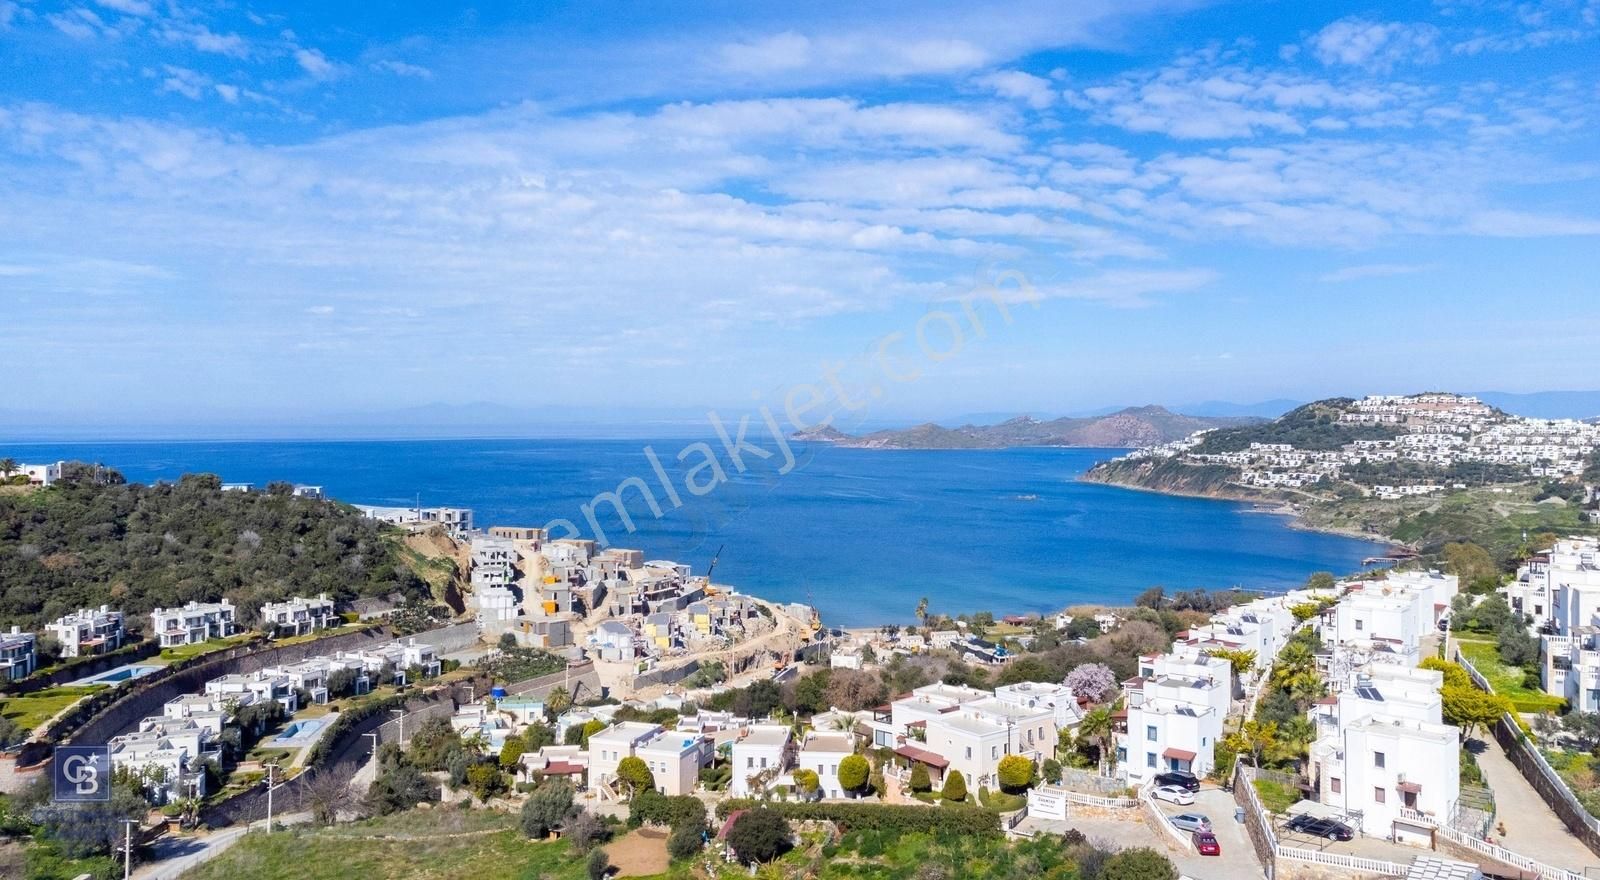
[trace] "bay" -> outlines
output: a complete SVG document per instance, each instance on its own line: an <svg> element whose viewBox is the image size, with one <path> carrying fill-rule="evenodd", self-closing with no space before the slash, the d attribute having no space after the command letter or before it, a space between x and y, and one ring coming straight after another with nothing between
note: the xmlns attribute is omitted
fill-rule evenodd
<svg viewBox="0 0 1600 880"><path fill-rule="evenodd" d="M67 459L104 463L135 481L172 480L187 472L215 473L225 481L264 484L276 480L323 486L332 498L353 503L472 507L478 525L544 525L561 517L593 536L582 507L633 476L651 491L663 514L656 518L636 485L624 493L637 530L630 534L607 505L598 505L596 519L613 545L641 548L649 558L676 559L702 574L721 547L716 580L768 599L813 603L830 625L909 623L920 596L937 612L1047 612L1078 603L1127 604L1146 586L1281 589L1300 584L1313 571L1351 572L1377 550L1372 542L1291 528L1284 517L1251 512L1247 504L1137 492L1076 480L1086 469L1120 450L1056 449L883 451L796 443L792 469L766 437L767 460L746 453L742 474L716 440L678 462L688 441L509 440L149 442L8 444L2 452L23 461ZM704 455L713 453L727 481L700 497L686 489L685 470L700 462L697 486L714 478ZM680 503L675 507L644 451L654 451Z"/></svg>

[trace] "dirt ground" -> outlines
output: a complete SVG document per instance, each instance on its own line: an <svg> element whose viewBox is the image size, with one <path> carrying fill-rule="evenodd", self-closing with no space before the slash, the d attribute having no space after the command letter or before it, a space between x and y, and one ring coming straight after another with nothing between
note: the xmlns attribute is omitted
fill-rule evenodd
<svg viewBox="0 0 1600 880"><path fill-rule="evenodd" d="M669 833L666 829L640 828L604 846L610 860L616 868L618 877L649 876L662 874L668 869L670 860L665 843Z"/></svg>

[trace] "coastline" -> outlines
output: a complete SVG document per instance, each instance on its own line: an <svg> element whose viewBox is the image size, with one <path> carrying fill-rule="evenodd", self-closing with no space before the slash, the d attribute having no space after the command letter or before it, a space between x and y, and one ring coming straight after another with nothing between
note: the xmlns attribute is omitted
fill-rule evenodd
<svg viewBox="0 0 1600 880"><path fill-rule="evenodd" d="M1174 491L1112 481L1089 478L1087 472L1078 478L1079 482L1101 485L1124 490L1176 497L1193 498L1250 505L1278 504L1277 509L1270 509L1258 506L1242 512L1278 516L1288 519L1287 527L1295 530L1325 534L1361 540L1389 547L1411 547L1406 543L1383 535L1362 530L1313 524L1305 520L1305 513L1291 502L1267 498L1228 494Z"/></svg>

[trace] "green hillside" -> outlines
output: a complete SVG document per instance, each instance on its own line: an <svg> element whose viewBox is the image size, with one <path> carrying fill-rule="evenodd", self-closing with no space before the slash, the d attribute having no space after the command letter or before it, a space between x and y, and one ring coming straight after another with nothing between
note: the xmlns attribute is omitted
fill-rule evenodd
<svg viewBox="0 0 1600 880"><path fill-rule="evenodd" d="M190 475L174 483L130 484L115 470L70 464L63 479L49 488L0 495L0 623L34 628L72 609L109 604L128 613L130 626L153 607L229 598L238 605L241 622L250 625L261 601L323 593L341 599L399 593L427 597L428 587L405 562L398 548L398 532L333 501L294 497L287 485L274 485L265 492L224 492L215 475Z"/></svg>

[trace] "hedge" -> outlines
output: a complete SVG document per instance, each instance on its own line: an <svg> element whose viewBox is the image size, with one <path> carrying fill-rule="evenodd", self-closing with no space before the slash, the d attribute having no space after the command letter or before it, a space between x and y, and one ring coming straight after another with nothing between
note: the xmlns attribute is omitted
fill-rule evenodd
<svg viewBox="0 0 1600 880"><path fill-rule="evenodd" d="M1001 835L1000 819L997 813L983 808L947 805L938 809L909 805L893 805L877 803L816 803L760 802L748 799L732 799L719 802L715 811L720 820L736 810L761 806L775 811L789 819L800 821L810 820L831 821L839 825L842 831L872 830L896 833L941 833L997 837Z"/></svg>

